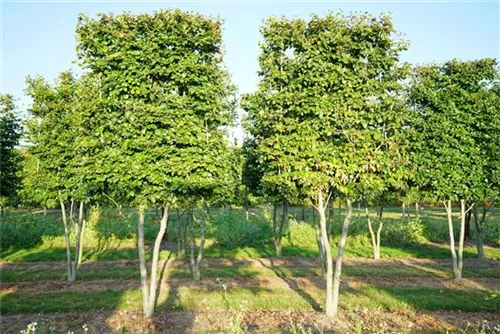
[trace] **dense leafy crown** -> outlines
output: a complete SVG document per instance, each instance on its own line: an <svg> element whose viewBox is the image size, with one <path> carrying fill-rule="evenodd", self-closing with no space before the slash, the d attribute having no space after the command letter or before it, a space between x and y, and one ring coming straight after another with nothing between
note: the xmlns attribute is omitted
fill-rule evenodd
<svg viewBox="0 0 500 334"><path fill-rule="evenodd" d="M301 19L271 18L267 20L261 30L263 41L261 45L259 92L244 97L243 106L248 112L249 124L248 129L257 144L261 165L265 166L263 182L270 186L280 185L281 192L289 196L297 192L312 195L319 190L328 191L334 188L351 195L362 189L380 189L399 180L399 166L404 165L404 156L400 150L400 127L404 114L404 100L402 94L402 82L408 71L408 66L398 66L400 52L406 48L406 42L393 39L394 32L390 17L384 16L327 14L323 17L314 16L307 22Z"/></svg>
<svg viewBox="0 0 500 334"><path fill-rule="evenodd" d="M101 78L102 110L88 117L87 122L95 122L94 139L102 158L98 171L109 192L121 200L132 203L165 203L173 200L178 194L209 195L218 184L224 169L227 145L225 127L233 122L234 114L234 104L230 97L233 91L227 72L222 68L221 21L195 14L174 10L137 15L125 14L115 16L111 14L101 14L95 19L80 15L77 28L78 54L84 65L89 68Z"/></svg>
<svg viewBox="0 0 500 334"><path fill-rule="evenodd" d="M19 166L20 158L15 149L19 142L21 134L20 124L14 112L16 110L12 95L0 95L0 195L2 202L11 201L16 197L19 183L19 179L17 174Z"/></svg>
<svg viewBox="0 0 500 334"><path fill-rule="evenodd" d="M500 138L500 96L498 92L498 72L495 59L483 59L483 60L462 62L458 60L453 60L440 65L421 66L415 69L415 74L412 81L410 101L413 106L410 120L412 132L411 142L413 174L413 183L429 197L440 199L483 198L498 193L500 162L499 148Z"/></svg>

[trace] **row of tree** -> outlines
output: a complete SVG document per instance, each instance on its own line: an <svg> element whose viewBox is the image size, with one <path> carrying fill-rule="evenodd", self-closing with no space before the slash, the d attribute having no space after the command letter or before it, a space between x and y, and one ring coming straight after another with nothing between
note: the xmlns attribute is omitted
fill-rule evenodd
<svg viewBox="0 0 500 334"><path fill-rule="evenodd" d="M234 203L238 197L248 210L250 197L257 196L274 205L273 231L277 255L281 257L281 243L289 202L313 207L317 213L317 239L321 263L327 284L326 314L337 315L342 261L354 202L388 202L400 197L413 201L442 202L447 211L455 277L461 278L466 211L473 212L480 240L483 235L486 212L500 188L500 90L497 60L457 61L413 67L399 60L408 43L397 36L389 16L327 14L306 20L271 17L263 24L258 91L242 96L241 107L248 112L243 124L248 134L241 149L229 144L228 129L234 125L237 105L235 89L223 64L222 21L200 15L174 10L137 15L100 14L96 19L81 15L77 22L78 57L86 72L79 77L64 71L52 85L40 76L27 78L27 93L33 100L26 123L27 147L22 150L23 168L21 182L15 172L20 156L14 152L20 136L11 96L2 97L2 199L15 198L16 184L25 204L61 207L67 250L68 280L75 281L82 250L87 208L97 202L122 208L135 207L138 213L138 249L145 316L152 316L155 307L159 250L167 228L169 210L182 208L189 218L180 235L192 234L190 260L194 280L200 278L206 215L209 206ZM161 208L160 229L154 244L149 278L144 245L144 217L147 207ZM334 268L331 244L332 223L327 212L334 198L343 198L347 208ZM459 247L456 253L453 230L452 203L461 203ZM375 227L367 213L375 258L380 257L381 218ZM76 227L75 251L70 246L71 226ZM280 223L275 220L278 202L284 210ZM199 242L195 245L194 224L199 225ZM201 208L201 217L192 214L195 207ZM484 208L480 218L475 208Z"/></svg>

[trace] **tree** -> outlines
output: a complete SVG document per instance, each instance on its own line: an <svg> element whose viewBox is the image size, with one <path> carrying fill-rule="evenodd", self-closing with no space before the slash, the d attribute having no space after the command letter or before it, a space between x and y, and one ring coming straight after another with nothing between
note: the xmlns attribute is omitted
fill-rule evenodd
<svg viewBox="0 0 500 334"><path fill-rule="evenodd" d="M79 80L70 72L62 72L54 85L49 84L45 79L39 76L27 78L27 93L34 100L29 110L30 116L27 121L28 138L32 146L28 148L24 170L25 178L23 184L42 189L24 193L36 202L42 202L45 206L50 200L59 202L65 234L68 280L75 281L77 270L81 260L85 215L84 206L91 196L92 188L92 172L84 167L90 160L89 151L85 149L85 143L84 139L85 130L82 126L81 118L88 108L93 108L97 98L95 87L90 79L84 77ZM70 237L73 227L76 227L76 237L74 261L72 259ZM33 171L35 175L28 175Z"/></svg>
<svg viewBox="0 0 500 334"><path fill-rule="evenodd" d="M16 148L19 143L21 135L21 129L19 121L15 115L15 107L14 100L12 95L4 95L0 94L0 178L0 209L3 214L3 207L10 204L14 204L17 200L20 180L18 174L20 167L20 156Z"/></svg>
<svg viewBox="0 0 500 334"><path fill-rule="evenodd" d="M399 134L405 109L401 96L402 82L408 71L408 66L399 66L399 53L407 47L405 42L393 39L394 30L389 16L373 17L369 15L346 15L329 13L323 18L313 15L309 22L299 19L269 18L261 29L263 40L259 59L261 71L258 93L246 97L246 109L249 113L250 131L255 138L260 163L265 166L262 183L279 188L281 193L286 197L296 193L310 199L319 216L320 240L326 256L326 314L332 316L337 314L342 259L352 213L352 200L358 198L363 189L382 189L386 186L380 174L392 175L398 164L404 163L399 144L401 138ZM346 198L347 212L342 229L334 275L330 243L327 230L326 210L334 190ZM253 127L259 130L252 133Z"/></svg>
<svg viewBox="0 0 500 334"><path fill-rule="evenodd" d="M225 148L224 129L234 115L233 104L228 97L232 90L227 73L222 67L222 54L221 21L192 13L185 13L179 10L171 10L138 15L124 14L101 14L94 19L81 15L77 23L78 54L84 66L101 78L102 84L100 91L103 99L103 112L90 115L84 120L90 124L95 123L92 140L98 144L101 164L96 167L105 192L124 205L136 206L138 213L138 243L144 315L151 317L154 311L158 281L157 276L157 266L161 242L167 230L169 208L176 203L179 194L194 201L194 195L200 196L202 201L211 194L213 187L219 180L219 168L225 155L219 153ZM144 226L145 209L149 206L161 207L163 213L158 234L154 243L149 287L145 253Z"/></svg>
<svg viewBox="0 0 500 334"><path fill-rule="evenodd" d="M467 201L486 200L497 188L494 169L498 170L498 152L491 154L490 150L498 145L498 137L493 133L498 133L498 98L492 90L492 84L497 77L496 62L491 58L482 60L465 62L452 60L440 65L429 65L416 68L411 88L410 102L412 106L411 124L412 164L415 168L413 180L415 186L429 197L442 201L446 209L450 236L450 245L453 261L453 268L456 280L462 278L464 236L465 232L465 217L474 205L466 205ZM460 222L458 246L458 255L455 249L455 240L452 217L452 204L460 201Z"/></svg>

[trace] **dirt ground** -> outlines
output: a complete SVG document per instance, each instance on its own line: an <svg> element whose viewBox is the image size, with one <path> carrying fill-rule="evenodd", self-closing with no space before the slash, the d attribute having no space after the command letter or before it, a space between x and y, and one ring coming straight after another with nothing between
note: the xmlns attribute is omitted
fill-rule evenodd
<svg viewBox="0 0 500 334"><path fill-rule="evenodd" d="M157 311L152 320L143 318L140 311L125 311L115 312L101 311L43 314L22 314L2 316L0 323L2 333L18 333L32 322L36 322L39 329L56 333L66 333L70 331L83 334L82 326L87 325L89 333L117 333L140 332L147 330L152 333L217 333L231 331L235 332L239 328L252 333L284 332L289 333L300 327L322 333L353 333L357 332L370 333L399 333L403 332L422 333L433 331L459 331L461 334L466 327L470 330L487 329L492 332L500 333L500 314L484 313L467 313L467 319L459 312L418 312L406 311L390 312L378 310L359 309L348 311L342 311L336 320L327 319L321 312L279 311L217 312Z"/></svg>

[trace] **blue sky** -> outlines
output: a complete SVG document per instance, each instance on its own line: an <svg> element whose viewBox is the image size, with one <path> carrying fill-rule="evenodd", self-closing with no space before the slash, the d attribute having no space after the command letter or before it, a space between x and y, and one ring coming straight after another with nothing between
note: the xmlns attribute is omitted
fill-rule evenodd
<svg viewBox="0 0 500 334"><path fill-rule="evenodd" d="M118 12L129 11L133 13L148 12L163 8L179 8L213 16L221 16L224 20L224 41L226 48L225 62L240 93L252 92L257 83L259 27L264 19L271 15L281 15L306 18L312 13L322 14L328 11L366 11L375 14L391 11L395 27L411 43L408 51L404 53L403 59L412 63L440 62L452 58L465 60L489 57L499 58L500 22L500 7L498 2L366 2L236 2L83 2L39 2L2 1L2 15L1 20L2 36L1 53L2 57L1 88L2 93L11 93L18 99L20 108L24 109L29 101L24 95L25 79L27 75L41 74L48 79L54 79L60 71L71 69L78 70L77 65L71 62L76 61L74 33L77 15L82 12L91 15L101 12Z"/></svg>

